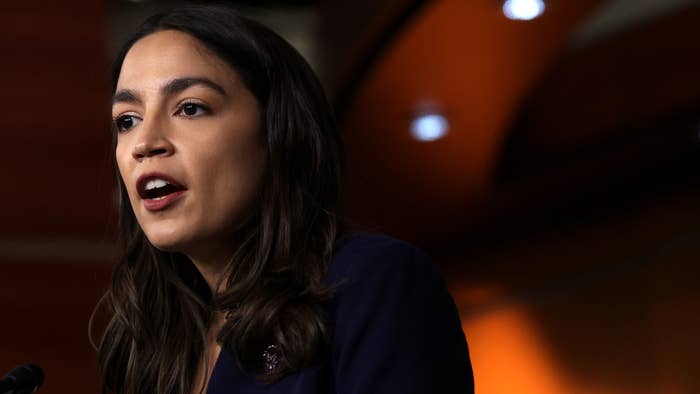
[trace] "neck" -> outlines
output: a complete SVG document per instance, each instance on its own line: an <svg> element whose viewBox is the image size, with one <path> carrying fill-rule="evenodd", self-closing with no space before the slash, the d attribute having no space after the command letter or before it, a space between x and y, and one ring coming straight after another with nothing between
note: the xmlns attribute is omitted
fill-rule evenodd
<svg viewBox="0 0 700 394"><path fill-rule="evenodd" d="M224 276L228 265L233 255L233 251L221 250L213 253L214 248L207 248L208 253L190 253L186 254L206 281L213 295L219 293L225 286L225 280Z"/></svg>
<svg viewBox="0 0 700 394"><path fill-rule="evenodd" d="M213 295L219 293L220 290L226 286L224 275L238 247L244 243L244 240L249 234L242 225L216 240L210 240L204 243L199 243L184 254L190 259L206 281Z"/></svg>

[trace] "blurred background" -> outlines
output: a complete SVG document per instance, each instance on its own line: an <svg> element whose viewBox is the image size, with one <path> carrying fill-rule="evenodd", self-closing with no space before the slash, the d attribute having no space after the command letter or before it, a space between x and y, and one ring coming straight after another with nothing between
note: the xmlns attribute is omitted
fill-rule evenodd
<svg viewBox="0 0 700 394"><path fill-rule="evenodd" d="M347 145L349 170L344 200L345 214L364 226L416 243L433 255L455 299L470 347L478 394L699 393L700 265L700 2L693 0L389 0L299 1L230 1L244 13L269 25L295 45L318 72L336 109ZM110 63L123 38L147 15L180 3L166 0L71 0L5 2L0 13L0 175L0 376L20 363L35 362L47 371L45 393L95 393L98 389L96 362L87 334L89 314L108 284L114 251L113 172L110 155Z"/></svg>

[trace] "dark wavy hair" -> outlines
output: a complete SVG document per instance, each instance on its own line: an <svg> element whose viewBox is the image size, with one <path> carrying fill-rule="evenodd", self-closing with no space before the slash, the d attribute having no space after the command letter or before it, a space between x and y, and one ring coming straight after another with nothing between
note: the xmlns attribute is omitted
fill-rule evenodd
<svg viewBox="0 0 700 394"><path fill-rule="evenodd" d="M322 284L341 227L336 212L344 166L342 142L329 105L319 81L307 63L295 49L274 32L224 6L187 6L149 17L123 46L116 60L113 75L115 88L125 55L135 42L152 33L164 30L177 30L195 37L238 72L263 109L262 137L267 147L268 161L255 211L231 241L237 248L224 276L225 290L214 295L192 262L182 254L159 250L150 243L136 220L123 182L117 170L120 256L114 269L110 287L96 308L109 317L97 347L103 392L126 393L190 393L196 387L195 376L203 355L207 330L214 312L227 312L227 320L217 339L222 346L234 348L239 365L263 381L271 382L319 361L328 352L330 331L322 311L334 291ZM282 360L274 370L265 372L262 355L269 344L275 345Z"/></svg>

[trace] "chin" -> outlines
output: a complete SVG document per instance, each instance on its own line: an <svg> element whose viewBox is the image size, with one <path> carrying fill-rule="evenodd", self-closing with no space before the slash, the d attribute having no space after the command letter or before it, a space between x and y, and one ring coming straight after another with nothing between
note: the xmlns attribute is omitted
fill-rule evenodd
<svg viewBox="0 0 700 394"><path fill-rule="evenodd" d="M150 242L154 247L163 252L172 252L174 253L179 251L179 249L176 245L171 243L155 242L149 239Z"/></svg>
<svg viewBox="0 0 700 394"><path fill-rule="evenodd" d="M165 252L178 252L182 249L179 243L167 240L156 239L149 237L147 237L152 245L159 250Z"/></svg>
<svg viewBox="0 0 700 394"><path fill-rule="evenodd" d="M171 231L165 232L156 231L150 230L152 231L144 231L147 238L152 245L158 249L165 252L181 252L186 243L183 236L180 234L175 233Z"/></svg>

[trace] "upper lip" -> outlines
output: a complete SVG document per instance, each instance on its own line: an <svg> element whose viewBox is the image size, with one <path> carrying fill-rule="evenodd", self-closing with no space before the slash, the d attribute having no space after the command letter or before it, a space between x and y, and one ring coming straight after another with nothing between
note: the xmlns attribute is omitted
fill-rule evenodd
<svg viewBox="0 0 700 394"><path fill-rule="evenodd" d="M147 183L151 180L157 179L161 179L176 187L176 188L186 190L187 188L180 182L175 179L171 176L163 173L157 172L151 172L142 175L138 178L136 183L138 195L143 199L147 199L146 187Z"/></svg>

